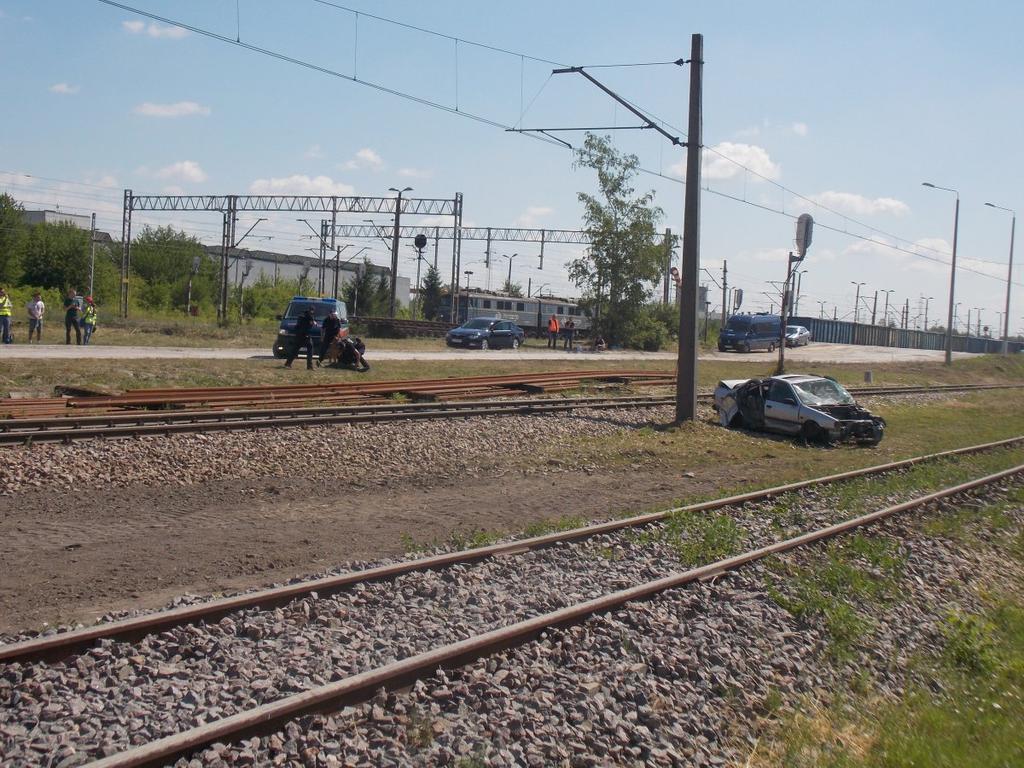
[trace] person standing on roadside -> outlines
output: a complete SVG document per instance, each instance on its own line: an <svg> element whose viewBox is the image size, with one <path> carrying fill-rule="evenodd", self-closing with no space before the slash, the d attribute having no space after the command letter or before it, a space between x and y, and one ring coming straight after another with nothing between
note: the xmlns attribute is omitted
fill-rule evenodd
<svg viewBox="0 0 1024 768"><path fill-rule="evenodd" d="M312 355L312 342L310 338L311 330L317 326L313 309L309 308L301 314L297 321L295 328L294 342L284 367L291 368L293 362L302 347L306 347L307 370L313 370Z"/></svg>
<svg viewBox="0 0 1024 768"><path fill-rule="evenodd" d="M13 309L13 305L10 298L7 294L5 288L0 287L0 341L5 344L11 344L13 340L11 334L11 328Z"/></svg>
<svg viewBox="0 0 1024 768"><path fill-rule="evenodd" d="M71 345L71 331L74 327L76 338L76 345L82 345L82 337L80 319L81 305L75 289L69 289L63 304L65 312L66 345Z"/></svg>
<svg viewBox="0 0 1024 768"><path fill-rule="evenodd" d="M322 364L329 348L331 343L334 341L341 329L341 321L335 310L332 310L324 320L322 324L321 337L318 359L318 365Z"/></svg>
<svg viewBox="0 0 1024 768"><path fill-rule="evenodd" d="M573 319L570 318L563 328L564 340L564 351L572 351L574 347L575 324Z"/></svg>
<svg viewBox="0 0 1024 768"><path fill-rule="evenodd" d="M43 325L43 318L45 311L45 305L41 297L41 293L37 291L33 294L33 297L27 304L29 334L28 339L29 343L32 343L33 332L35 333L37 343L41 343L41 333Z"/></svg>
<svg viewBox="0 0 1024 768"><path fill-rule="evenodd" d="M560 328L558 319L556 315L552 314L549 319L548 324L548 348L557 348L557 342Z"/></svg>
<svg viewBox="0 0 1024 768"><path fill-rule="evenodd" d="M97 325L97 311L92 297L88 296L85 300L86 305L82 317L82 325L84 333L83 345L88 345Z"/></svg>

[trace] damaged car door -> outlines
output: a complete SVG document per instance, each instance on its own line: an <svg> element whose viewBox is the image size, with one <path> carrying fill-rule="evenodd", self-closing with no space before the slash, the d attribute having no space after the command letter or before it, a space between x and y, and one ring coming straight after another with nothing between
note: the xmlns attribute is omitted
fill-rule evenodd
<svg viewBox="0 0 1024 768"><path fill-rule="evenodd" d="M787 434L798 434L801 429L800 404L794 391L788 382L777 379L772 379L765 398L764 409L765 427L772 430Z"/></svg>

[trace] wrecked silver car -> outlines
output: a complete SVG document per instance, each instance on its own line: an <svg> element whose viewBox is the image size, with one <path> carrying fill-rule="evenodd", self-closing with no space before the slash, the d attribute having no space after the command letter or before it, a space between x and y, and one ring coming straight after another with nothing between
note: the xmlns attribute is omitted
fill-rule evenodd
<svg viewBox="0 0 1024 768"><path fill-rule="evenodd" d="M852 396L837 382L830 378L810 375L781 375L763 379L722 380L714 391L714 407L722 425L801 436L805 441L828 444L849 440L872 445L879 443L883 436L886 422L857 404Z"/></svg>

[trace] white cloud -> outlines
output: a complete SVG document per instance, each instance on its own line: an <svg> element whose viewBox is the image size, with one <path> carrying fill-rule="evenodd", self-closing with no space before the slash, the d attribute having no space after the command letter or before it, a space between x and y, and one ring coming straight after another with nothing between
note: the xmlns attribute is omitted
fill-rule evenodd
<svg viewBox="0 0 1024 768"><path fill-rule="evenodd" d="M184 189L178 185L165 185L162 190L163 194L170 195L181 195L185 194Z"/></svg>
<svg viewBox="0 0 1024 768"><path fill-rule="evenodd" d="M400 168L397 172L400 177L418 179L427 179L432 177L433 173L431 170L423 169L419 169L411 167L404 168Z"/></svg>
<svg viewBox="0 0 1024 768"><path fill-rule="evenodd" d="M71 85L65 82L60 82L49 87L49 91L56 94L66 95L70 95L78 93L80 89L78 85Z"/></svg>
<svg viewBox="0 0 1024 768"><path fill-rule="evenodd" d="M139 20L122 21L122 28L132 34L145 34L154 38L180 39L188 35L188 31L180 27L158 24L154 22L147 24L143 21Z"/></svg>
<svg viewBox="0 0 1024 768"><path fill-rule="evenodd" d="M312 144L304 153L304 157L308 159L320 159L324 157L324 154L321 145L317 144Z"/></svg>
<svg viewBox="0 0 1024 768"><path fill-rule="evenodd" d="M384 163L378 152L370 148L362 148L356 152L354 158L344 163L341 167L346 170L356 170L362 168L369 168L375 170L383 169Z"/></svg>
<svg viewBox="0 0 1024 768"><path fill-rule="evenodd" d="M755 251L749 254L750 258L755 261L774 263L785 263L791 250L787 248L770 248Z"/></svg>
<svg viewBox="0 0 1024 768"><path fill-rule="evenodd" d="M515 220L516 226L529 228L536 227L540 219L549 216L554 212L553 208L542 206L529 206L526 211Z"/></svg>
<svg viewBox="0 0 1024 768"><path fill-rule="evenodd" d="M744 143L722 142L704 150L702 160L702 175L705 180L727 180L741 176L744 172L743 166L768 179L777 179L782 171L780 165L771 160L767 150L759 146ZM669 171L681 177L685 177L686 165L684 160L671 166ZM758 176L751 176L752 181L758 180Z"/></svg>
<svg viewBox="0 0 1024 768"><path fill-rule="evenodd" d="M323 175L312 177L306 175L296 174L291 176L279 178L257 179L250 184L249 191L254 194L282 194L336 196L345 196L354 194L355 190L352 186Z"/></svg>
<svg viewBox="0 0 1024 768"><path fill-rule="evenodd" d="M196 161L187 160L177 162L158 170L155 174L157 178L164 179L178 179L186 182L197 183L205 182L208 177L206 173Z"/></svg>
<svg viewBox="0 0 1024 768"><path fill-rule="evenodd" d="M879 214L902 215L910 212L909 206L900 200L888 197L870 198L854 193L831 191L827 191L819 194L810 196L812 200L831 209L857 216L863 216Z"/></svg>
<svg viewBox="0 0 1024 768"><path fill-rule="evenodd" d="M187 116L208 116L212 113L210 108L193 101L181 101L176 103L164 104L145 102L134 107L133 112L143 116L163 118L173 118Z"/></svg>
<svg viewBox="0 0 1024 768"><path fill-rule="evenodd" d="M808 132L808 127L806 123L800 122L793 122L791 125L792 132L798 136L803 137L807 136Z"/></svg>

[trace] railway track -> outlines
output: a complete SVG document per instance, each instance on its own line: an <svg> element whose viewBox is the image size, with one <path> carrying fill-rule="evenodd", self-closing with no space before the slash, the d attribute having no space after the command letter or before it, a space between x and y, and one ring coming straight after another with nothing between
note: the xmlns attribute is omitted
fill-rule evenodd
<svg viewBox="0 0 1024 768"><path fill-rule="evenodd" d="M69 442L77 440L220 431L231 431L346 423L361 423L479 416L530 415L565 412L580 409L645 408L667 405L675 401L670 397L611 397L510 398L409 403L379 402L346 405L330 404L285 408L251 407L213 408L189 410L132 410L83 415L29 417L0 419L0 446L42 442ZM850 393L859 396L891 396L923 393L973 391L1020 387L1024 385L939 385L935 386L853 388ZM701 393L698 397L706 402L712 398L711 393Z"/></svg>
<svg viewBox="0 0 1024 768"><path fill-rule="evenodd" d="M335 709L372 698L380 689L397 690L442 668L457 667L498 651L525 644L548 629L566 626L695 581L706 580L755 561L835 536L947 497L1019 476L1024 466L1015 467L779 541L755 541L745 553L681 572L673 560L645 546L626 553L638 561L625 571L621 563L611 570L607 562L574 575L586 561L581 545L597 553L635 529L660 524L668 512L302 583L21 643L0 648L0 663L16 666L34 693L51 686L57 710L79 697L83 684L63 678L77 670L94 681L105 676L122 680L127 709L138 715L149 689L169 686L175 698L194 687L183 675L211 676L205 657L211 653L245 669L236 647L246 647L267 666L256 677L271 678L299 658L324 658L308 690L270 689L274 696L245 695L219 719L158 738L112 755L109 744L92 756L108 753L96 766L164 765L213 743L236 741L243 736L266 733L301 715ZM925 456L695 505L683 510L705 511L770 499L807 488L896 471L922 462L1021 445L1024 437ZM493 579L518 586L526 605L498 617L488 610L475 623L462 616L467 604L441 610L454 583L474 577L469 565L490 570L476 577L473 600L487 608ZM353 631L324 622L335 611L349 617L349 626L386 614L394 634L370 626L371 645L394 646L374 662ZM299 635L298 639L278 639L261 652L261 626ZM120 703L101 696L103 711L113 710L114 723ZM145 702L157 722L165 716L159 703ZM144 636L149 639L135 646L111 643ZM448 632L424 619L439 613ZM346 601L332 604L331 594L344 590ZM38 660L64 658L66 663L53 667ZM523 560L528 551L548 560ZM380 604L380 595L392 596L396 603ZM60 686L48 678L56 669ZM173 709L180 704L172 699L164 706ZM206 628L187 629L200 620ZM85 663L70 655L85 653ZM63 684L71 686L62 699ZM242 706L256 698L257 706ZM194 706L186 701L184 714Z"/></svg>

